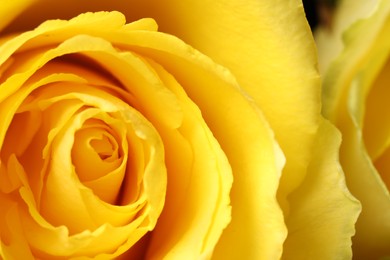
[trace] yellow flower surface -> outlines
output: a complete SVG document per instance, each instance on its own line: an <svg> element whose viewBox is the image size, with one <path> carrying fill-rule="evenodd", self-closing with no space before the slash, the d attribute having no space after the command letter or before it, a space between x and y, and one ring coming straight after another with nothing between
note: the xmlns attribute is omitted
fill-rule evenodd
<svg viewBox="0 0 390 260"><path fill-rule="evenodd" d="M351 238L361 205L347 190L338 160L338 151L341 139L336 129L321 116L320 85L314 44L300 1L241 1L237 0L199 1L85 1L18 0L0 3L0 201L0 256L4 259L241 259L342 259L351 257Z"/></svg>
<svg viewBox="0 0 390 260"><path fill-rule="evenodd" d="M389 88L390 80L389 76L390 66L388 57L390 49L390 1L350 1L341 1L335 14L334 27L332 31L328 31L322 28L317 32L320 63L324 64L324 114L333 121L343 134L343 140L340 153L341 163L346 175L347 186L351 191L362 203L362 212L356 224L356 234L353 239L353 253L356 259L378 259L379 257L390 256L390 198L389 194L390 182L390 140L389 136L390 124L389 117L390 113L389 108L390 93ZM328 56L334 56L333 61L327 60Z"/></svg>

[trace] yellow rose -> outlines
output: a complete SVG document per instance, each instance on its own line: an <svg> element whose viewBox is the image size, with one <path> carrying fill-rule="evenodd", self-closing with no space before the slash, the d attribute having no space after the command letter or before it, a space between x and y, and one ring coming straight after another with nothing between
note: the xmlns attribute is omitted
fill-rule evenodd
<svg viewBox="0 0 390 260"><path fill-rule="evenodd" d="M1 257L5 259L109 259L119 257L128 258L169 259L300 259L304 257L314 259L347 258L351 256L351 239L360 205L348 192L337 160L340 137L336 130L320 116L320 87L314 44L300 1L248 1L244 4L238 0L204 1L92 1L17 0L0 5L0 77L0 215Z"/></svg>
<svg viewBox="0 0 390 260"><path fill-rule="evenodd" d="M347 186L351 191L362 203L362 212L356 224L356 234L353 240L353 252L357 259L376 259L385 255L390 256L390 202L389 189L390 185L389 134L389 102L390 98L389 85L389 75L390 71L388 54L390 49L390 1L357 1L342 0L335 12L332 31L321 28L316 32L319 54L320 65L324 71L324 113L341 131L343 135L343 140L340 153L341 163L346 175Z"/></svg>

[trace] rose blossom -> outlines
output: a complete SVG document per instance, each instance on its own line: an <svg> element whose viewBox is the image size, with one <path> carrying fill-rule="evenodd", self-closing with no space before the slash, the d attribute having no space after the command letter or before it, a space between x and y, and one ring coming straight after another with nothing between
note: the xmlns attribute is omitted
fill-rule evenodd
<svg viewBox="0 0 390 260"><path fill-rule="evenodd" d="M389 136L389 102L390 98L389 85L389 59L390 41L388 36L390 31L390 3L386 1L352 1L344 0L339 3L334 15L333 27L331 31L320 28L317 32L317 40L319 48L320 60L324 73L324 113L341 131L343 135L343 141L340 152L340 160L346 175L347 186L351 191L362 203L362 212L356 224L356 234L353 238L353 254L358 259L376 259L390 254L390 224L389 167L390 163Z"/></svg>
<svg viewBox="0 0 390 260"><path fill-rule="evenodd" d="M58 2L39 0L7 3L0 8L3 29L0 49L1 143L1 253L3 258L112 258L116 257L194 259L204 258L239 259L318 258L351 257L350 240L360 205L347 191L337 157L340 138L337 132L320 114L320 81L316 67L314 44L299 1L228 1L96 1L92 3L77 1Z"/></svg>

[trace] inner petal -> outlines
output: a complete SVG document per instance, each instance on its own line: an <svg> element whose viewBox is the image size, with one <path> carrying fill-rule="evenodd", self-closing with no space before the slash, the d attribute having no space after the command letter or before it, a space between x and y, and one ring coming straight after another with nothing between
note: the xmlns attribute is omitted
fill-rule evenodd
<svg viewBox="0 0 390 260"><path fill-rule="evenodd" d="M114 145L110 139L107 135L103 133L98 139L92 139L90 142L91 147L92 147L99 156L101 160L105 161L107 159L113 156L114 150Z"/></svg>
<svg viewBox="0 0 390 260"><path fill-rule="evenodd" d="M89 188L102 200L111 204L117 204L120 191L126 175L133 175L132 170L128 171L126 164L128 162L127 153L129 149L126 137L127 129L121 120L111 117L104 112L92 119L88 119L78 131L76 131L74 144L71 152L72 162L75 167L75 171L79 179L85 186Z"/></svg>
<svg viewBox="0 0 390 260"><path fill-rule="evenodd" d="M115 138L104 128L84 128L75 133L75 142L72 151L72 158L79 178L82 182L94 180L101 177L117 168L121 162L118 149L118 144Z"/></svg>

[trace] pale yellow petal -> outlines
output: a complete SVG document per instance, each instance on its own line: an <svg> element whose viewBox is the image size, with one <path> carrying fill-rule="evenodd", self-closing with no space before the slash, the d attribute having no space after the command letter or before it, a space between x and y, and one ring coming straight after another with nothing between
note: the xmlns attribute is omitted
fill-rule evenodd
<svg viewBox="0 0 390 260"><path fill-rule="evenodd" d="M308 173L307 177L300 187L291 196L291 212L287 224L289 228L289 235L284 246L283 259L348 259L352 258L351 239L355 232L355 223L361 210L360 203L350 194L345 183L344 174L338 161L338 152L341 141L341 136L334 127L328 121L322 120L317 136L315 145L313 149L313 157L308 168Z"/></svg>

